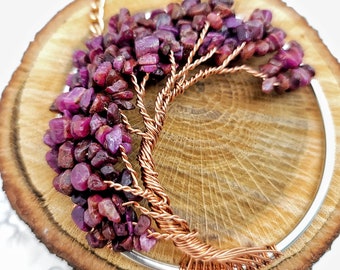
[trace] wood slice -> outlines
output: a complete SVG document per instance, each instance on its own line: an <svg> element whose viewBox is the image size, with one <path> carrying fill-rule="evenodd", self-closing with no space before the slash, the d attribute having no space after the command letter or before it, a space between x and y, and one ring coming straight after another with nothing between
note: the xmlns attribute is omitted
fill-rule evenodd
<svg viewBox="0 0 340 270"><path fill-rule="evenodd" d="M319 106L311 87L306 87L284 95L264 95L261 91L261 81L244 73L237 73L232 75L214 76L198 83L176 99L170 106L164 128L154 154L159 178L171 199L171 204L176 214L187 220L192 229L197 229L202 240L217 247L228 248L278 243L293 230L309 208L319 187L325 156L325 134ZM74 50L84 47L84 41L89 37L89 1L79 0L74 2L59 13L38 33L34 41L29 47L2 98L0 110L2 116L0 144L0 162L5 191L13 207L50 251L65 259L76 269L145 269L120 254L113 253L108 249L92 249L88 247L84 234L75 227L70 217L72 202L55 191L51 185L55 174L45 163L45 154L49 148L42 143L42 138L53 115L48 109L55 98L63 89L72 64L71 57ZM292 9L279 0L265 0L257 1L235 0L235 13L246 17L256 8L265 8L273 11L274 20L273 24L284 29L288 35L287 40L297 39L305 50L305 62L311 64L316 70L316 79L323 89L334 120L336 136L336 163L332 181L326 198L309 227L268 269L308 269L329 247L340 231L340 154L338 149L340 129L340 66L322 42L316 32ZM132 13L164 7L169 2L156 0L108 1L105 7L105 21L122 7L127 7ZM178 264L183 254L175 248L170 241L161 241L148 256L167 263ZM147 93L147 107L153 109L155 93L163 86L161 82L154 86L150 86ZM141 126L140 116L135 112L130 112L128 116L133 126ZM133 155L138 153L138 142Z"/></svg>

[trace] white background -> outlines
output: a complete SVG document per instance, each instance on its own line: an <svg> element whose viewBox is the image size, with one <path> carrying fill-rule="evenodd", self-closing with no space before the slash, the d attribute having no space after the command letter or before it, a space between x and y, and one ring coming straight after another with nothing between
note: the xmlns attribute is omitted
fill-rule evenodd
<svg viewBox="0 0 340 270"><path fill-rule="evenodd" d="M34 40L35 34L61 9L71 2L70 0L55 0L51 1L41 0L13 0L9 1L3 1L0 5L0 32L1 36L0 47L0 92L5 88L10 79L12 74L19 65L23 54L26 50L30 42ZM0 263L5 269L46 270L65 270L70 268L66 263L55 256L49 253L44 245L38 242L30 230L17 216L11 208L4 194L1 189L0 194ZM302 15L307 19L311 26L318 30L321 37L334 56L340 59L340 37L339 33L340 17L338 13L338 8L337 1L331 0L287 0L288 5L292 6ZM314 265L313 270L317 270L334 269L334 265L338 265L340 253L340 237L333 244L331 249ZM0 187L2 187L2 182L0 178Z"/></svg>

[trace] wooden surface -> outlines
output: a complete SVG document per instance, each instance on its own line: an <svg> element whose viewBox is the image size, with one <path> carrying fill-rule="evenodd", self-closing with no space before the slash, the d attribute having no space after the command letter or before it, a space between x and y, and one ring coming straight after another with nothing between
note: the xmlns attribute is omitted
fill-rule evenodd
<svg viewBox="0 0 340 270"><path fill-rule="evenodd" d="M223 248L277 243L291 231L307 210L318 187L324 156L324 137L320 113L314 95L308 87L286 95L263 95L260 90L260 81L242 73L223 77L217 76L200 83L175 100L168 113L166 124L155 153L155 159L162 184L167 189L175 213L188 220L191 227L198 230L203 240ZM6 90L1 103L1 171L4 182L4 188L13 206L48 248L67 260L78 269L110 269L114 266L124 269L143 269L118 254L113 254L106 249L98 250L88 249L83 233L76 229L70 218L71 202L53 190L51 183L54 173L47 167L44 158L47 149L42 142L42 137L53 114L48 111L50 104L63 88L65 78L71 67L71 53L82 45L88 34L88 1L76 1L52 20L39 34L26 53L22 63ZM316 67L317 77L324 90L333 115L336 128L337 142L339 131L339 65L330 54L317 35L304 20L280 1L236 1L235 7L236 13L246 16L256 7L269 8L274 12L274 23L286 30L290 39L297 39L305 49L305 61ZM322 255L339 232L339 202L340 190L338 150L337 149L336 169L327 198L312 224L298 241L284 253L270 268L285 269L306 269ZM177 263L182 255L168 242L161 242L149 256L163 261ZM150 1L146 4L142 0L120 3L133 11L157 8L165 5L165 1ZM106 11L107 16L117 12L121 6L109 1ZM148 90L148 105L152 106L154 93L159 89L159 85ZM135 114L129 116L134 125L140 125L140 118Z"/></svg>

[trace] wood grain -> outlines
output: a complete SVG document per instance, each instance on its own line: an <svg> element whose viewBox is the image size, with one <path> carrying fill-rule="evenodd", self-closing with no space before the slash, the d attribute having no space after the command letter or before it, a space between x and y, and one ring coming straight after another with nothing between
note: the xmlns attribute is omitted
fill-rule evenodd
<svg viewBox="0 0 340 270"><path fill-rule="evenodd" d="M198 229L203 240L217 247L227 248L277 243L291 231L303 216L312 201L319 184L323 166L325 141L320 111L310 86L285 95L265 95L260 92L260 80L243 73L224 76L215 76L199 83L177 98L170 106L163 132L155 152L155 159L160 181L169 194L174 211L189 222L192 229ZM119 254L114 254L107 249L93 250L88 247L83 233L76 229L70 217L72 203L53 190L51 182L55 174L47 167L44 158L47 148L42 142L42 137L53 115L48 109L54 98L62 91L66 77L71 67L71 56L74 50L82 47L88 35L88 1L78 0L57 14L36 37L23 57L22 62L4 93L1 102L0 166L6 192L13 207L51 251L65 259L77 269L144 269ZM318 80L323 88L333 116L338 146L340 126L339 92L340 88L340 67L318 36L295 11L287 7L280 1L255 1L235 0L235 13L246 16L257 7L271 9L274 15L274 24L284 29L288 34L288 39L297 39L305 49L305 61L315 67ZM337 146L335 172L327 197L311 225L301 237L277 260L268 268L275 269L308 269L327 249L340 230L340 205L339 151ZM167 2L152 0L148 1L136 0L132 1L108 1L105 12L107 18L125 5L133 12L165 6ZM171 263L178 263L182 255L170 242L163 241L147 256ZM154 103L154 98L162 83L148 88L147 105L151 109ZM128 116L133 126L141 126L140 115L130 112Z"/></svg>

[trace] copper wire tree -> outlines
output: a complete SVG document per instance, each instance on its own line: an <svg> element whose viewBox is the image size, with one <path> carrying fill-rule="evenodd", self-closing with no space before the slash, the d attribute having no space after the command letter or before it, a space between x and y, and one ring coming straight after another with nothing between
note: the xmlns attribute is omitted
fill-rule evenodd
<svg viewBox="0 0 340 270"><path fill-rule="evenodd" d="M120 155L126 167L131 174L133 183L129 186L106 179L104 183L117 191L124 191L146 200L150 208L143 207L139 202L132 200L123 204L125 206L132 206L155 221L161 232L148 231L148 237L173 241L174 245L186 255L180 264L182 269L257 269L267 264L280 255L273 244L259 247L242 247L225 250L214 247L202 241L199 236L199 231L191 230L187 221L174 213L170 203L170 199L161 183L167 179L159 179L156 164L153 157L155 148L163 128L169 106L178 96L186 91L190 91L190 87L211 76L226 76L238 72L245 72L262 80L262 90L266 93L276 92L281 93L307 85L315 73L310 66L302 64L303 51L301 47L295 42L290 43L287 49L282 49L283 36L280 31L276 32L271 28L273 35L262 36L255 40L244 38L234 47L230 53L221 53L221 43L210 43L209 50L201 56L198 52L205 44L209 31L213 32L218 30L222 15L227 11L231 13L225 1L214 1L215 9L205 16L204 24L194 45L187 54L186 62L176 62L175 52L170 48L167 57L169 61L169 67L165 85L158 93L152 111L145 104L145 98L147 94L147 85L152 74L144 69L142 73L137 74L132 72L128 74L136 94L136 105L144 125L142 129L133 128L123 110L120 110L121 121L127 131L141 138L138 159L140 170L140 177L129 159L128 152L123 145L119 146ZM94 37L102 35L104 27L103 18L103 7L104 1L92 1L90 30ZM259 56L266 55L270 50L272 44L271 52L279 50L277 55L259 70L242 62L256 54ZM214 65L208 65L217 53L221 56ZM252 19L257 22L262 18L256 17ZM190 1L197 5L196 1Z"/></svg>

